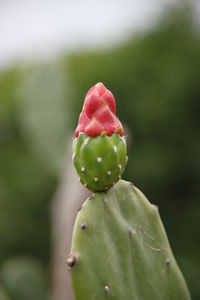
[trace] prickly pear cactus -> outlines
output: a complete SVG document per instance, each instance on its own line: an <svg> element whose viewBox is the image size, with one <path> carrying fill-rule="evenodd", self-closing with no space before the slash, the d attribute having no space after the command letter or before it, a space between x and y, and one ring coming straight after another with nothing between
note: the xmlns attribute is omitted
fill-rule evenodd
<svg viewBox="0 0 200 300"><path fill-rule="evenodd" d="M89 199L84 204L78 214L75 225L73 235L71 253L68 257L68 263L71 267L71 277L75 298L77 300L101 300L105 299L116 300L189 300L190 296L186 284L174 258L156 206L152 205L139 190L130 183L120 180L107 192L96 193Z"/></svg>
<svg viewBox="0 0 200 300"><path fill-rule="evenodd" d="M123 134L123 127L115 115L115 103L113 95L100 83L90 89L87 94L76 131L76 137L73 143L73 161L81 182L91 190L96 192L84 204L78 214L73 232L71 252L67 258L67 262L70 269L75 300L101 300L105 299L116 300L190 300L190 296L184 279L172 253L164 228L160 219L157 207L151 204L139 190L130 183L119 180L127 162L126 151L126 144Z"/></svg>
<svg viewBox="0 0 200 300"><path fill-rule="evenodd" d="M78 125L75 133L76 137L73 143L73 162L81 182L83 184L89 189L93 191L102 191L107 190L116 182L120 179L127 162L126 149L126 142L123 133L122 125L115 115L115 101L111 92L105 88L105 87L102 83L98 83L89 90L86 96L83 109L80 115Z"/></svg>

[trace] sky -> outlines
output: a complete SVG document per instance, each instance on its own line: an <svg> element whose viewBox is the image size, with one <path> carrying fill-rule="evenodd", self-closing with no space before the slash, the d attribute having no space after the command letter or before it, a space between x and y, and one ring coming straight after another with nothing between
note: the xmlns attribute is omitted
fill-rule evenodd
<svg viewBox="0 0 200 300"><path fill-rule="evenodd" d="M60 52L75 50L81 47L94 48L109 46L126 38L133 32L147 29L153 25L164 8L170 3L174 3L177 0L103 0L99 1L93 0L32 0L0 0L0 67L8 65L20 59L48 58Z"/></svg>

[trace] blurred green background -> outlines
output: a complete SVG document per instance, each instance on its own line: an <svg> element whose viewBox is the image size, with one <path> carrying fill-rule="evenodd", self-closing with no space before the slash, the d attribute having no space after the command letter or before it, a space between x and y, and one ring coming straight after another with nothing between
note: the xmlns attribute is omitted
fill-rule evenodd
<svg viewBox="0 0 200 300"><path fill-rule="evenodd" d="M100 81L113 92L116 100L118 116L127 129L129 145L128 151L129 161L123 178L130 180L142 190L153 203L157 204L176 258L184 274L194 300L200 299L199 271L200 261L200 204L199 200L200 190L200 137L200 83L200 29L194 21L192 10L179 7L167 11L154 28L144 33L131 37L120 45L100 51L81 51L61 56L52 63L25 65L18 64L1 71L0 76L0 300L48 299L51 287L49 262L51 254L50 239L51 234L50 217L50 204L58 184L60 171L64 168L64 157L68 139L73 134L86 92L94 84Z"/></svg>

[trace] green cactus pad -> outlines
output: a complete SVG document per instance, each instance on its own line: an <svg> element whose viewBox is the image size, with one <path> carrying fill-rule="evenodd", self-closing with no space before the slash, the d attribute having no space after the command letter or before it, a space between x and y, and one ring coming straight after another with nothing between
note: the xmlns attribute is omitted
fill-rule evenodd
<svg viewBox="0 0 200 300"><path fill-rule="evenodd" d="M71 267L71 276L74 293L76 300L101 300L105 299L120 300L189 300L190 296L186 284L173 255L163 226L159 216L157 207L151 204L139 190L130 183L121 180L105 193L95 193L92 198L87 200L78 214L73 233L71 253L68 258L68 263Z"/></svg>
<svg viewBox="0 0 200 300"><path fill-rule="evenodd" d="M116 182L120 179L125 167L127 162L126 149L126 142L124 137L122 137L117 133L115 133L110 136L106 136L105 134L95 137L88 137L84 132L78 136L80 137L74 139L73 146L73 159L74 165L79 176L81 183L85 185L89 189L93 191L102 191L107 190Z"/></svg>

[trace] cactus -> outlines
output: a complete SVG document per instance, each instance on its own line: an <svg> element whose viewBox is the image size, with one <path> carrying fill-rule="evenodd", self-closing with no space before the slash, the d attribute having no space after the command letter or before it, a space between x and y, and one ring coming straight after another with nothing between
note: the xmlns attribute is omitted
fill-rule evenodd
<svg viewBox="0 0 200 300"><path fill-rule="evenodd" d="M189 300L190 298L184 279L177 265L169 245L167 237L160 219L157 207L151 204L139 190L131 184L125 181L121 180L107 192L95 193L92 198L88 199L84 204L78 214L75 225L73 235L71 253L68 258L68 262L71 267L71 278L76 300L97 300L108 299L133 300L137 299L150 300Z"/></svg>
<svg viewBox="0 0 200 300"><path fill-rule="evenodd" d="M107 190L116 182L120 179L127 162L126 149L126 142L123 136L123 129L120 122L115 115L115 101L111 92L105 88L105 87L102 83L98 83L89 90L86 96L83 108L79 118L79 122L75 133L76 137L73 142L73 162L82 184L83 184L89 189L93 191L102 191Z"/></svg>
<svg viewBox="0 0 200 300"><path fill-rule="evenodd" d="M75 300L101 300L105 299L118 300L190 300L190 295L183 277L171 250L164 228L160 219L157 206L151 204L139 190L131 183L120 180L107 191L102 191L93 194L83 205L79 212L75 223L72 240L71 252L67 258L67 262L70 269L72 285L74 290ZM83 160L87 161L87 166L88 172L95 173L97 166L95 158L100 148L104 149L103 143L107 143L107 138L109 142L108 150L105 151L105 165L109 165L110 159L106 159L112 151L113 143L109 144L111 139L121 139L123 130L120 131L121 134L115 130L112 134L105 137L100 135L91 137L91 141L87 143L92 150L88 148L84 157L83 152L84 141L88 139L86 131L82 134L78 133L78 139L75 143L76 154ZM80 176L81 176L81 163L73 160ZM87 181L90 189L94 189L91 177ZM99 176L103 178L105 174L102 170ZM123 160L123 169L125 165L125 160ZM84 182L84 177L81 177L81 181ZM119 155L119 162L122 157ZM113 168L116 168L115 163Z"/></svg>

